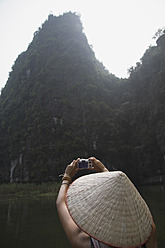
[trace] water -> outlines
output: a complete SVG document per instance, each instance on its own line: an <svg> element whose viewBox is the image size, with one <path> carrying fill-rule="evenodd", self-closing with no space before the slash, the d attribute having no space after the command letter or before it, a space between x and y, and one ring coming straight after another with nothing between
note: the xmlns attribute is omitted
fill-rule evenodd
<svg viewBox="0 0 165 248"><path fill-rule="evenodd" d="M157 233L157 238L158 248L164 248L165 246L165 185L161 186L148 186L144 187L139 190L143 197L146 201L150 209L154 219L155 225L156 223Z"/></svg>
<svg viewBox="0 0 165 248"><path fill-rule="evenodd" d="M70 248L68 241L62 228L57 214L55 203L55 199L41 199L39 200L19 200L10 202L0 203L0 248Z"/></svg>
<svg viewBox="0 0 165 248"><path fill-rule="evenodd" d="M3 202L0 203L0 248L71 248L66 237L64 232L61 226L57 213L55 203L55 199L42 199L38 200L22 200ZM153 215L157 228L158 248L165 248L165 186L148 186L140 189L140 191L144 198L147 202Z"/></svg>

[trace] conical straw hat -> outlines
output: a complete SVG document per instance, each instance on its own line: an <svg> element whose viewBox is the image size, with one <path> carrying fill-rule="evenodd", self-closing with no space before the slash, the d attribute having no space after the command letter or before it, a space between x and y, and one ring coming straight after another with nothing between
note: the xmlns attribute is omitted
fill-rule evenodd
<svg viewBox="0 0 165 248"><path fill-rule="evenodd" d="M127 176L122 171L116 171L114 172L108 172L96 173L80 177L72 183L68 190L66 199L69 212L76 224L84 231L96 239L106 244L116 247L123 247L125 248L136 247L146 242L152 231L153 220L148 207L137 190Z"/></svg>

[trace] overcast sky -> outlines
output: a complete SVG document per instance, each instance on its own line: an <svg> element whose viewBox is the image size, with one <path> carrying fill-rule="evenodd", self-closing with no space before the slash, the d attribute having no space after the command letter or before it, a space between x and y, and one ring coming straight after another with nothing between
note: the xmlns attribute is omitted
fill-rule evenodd
<svg viewBox="0 0 165 248"><path fill-rule="evenodd" d="M0 79L0 89L5 86L11 68L19 54L26 50L30 42L32 41L34 32L44 23L50 13L57 16L69 11L77 12L81 15L81 19L89 44L92 45L97 59L102 62L109 71L119 77L127 77L127 71L131 66L135 66L149 46L155 44L155 41L152 39L157 30L165 27L165 0L91 0L8 0L0 0Z"/></svg>

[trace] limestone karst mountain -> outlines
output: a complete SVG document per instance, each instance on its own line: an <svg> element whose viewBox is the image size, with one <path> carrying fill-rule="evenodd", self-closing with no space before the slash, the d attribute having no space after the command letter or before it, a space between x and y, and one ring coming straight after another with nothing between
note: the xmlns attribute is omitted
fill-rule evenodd
<svg viewBox="0 0 165 248"><path fill-rule="evenodd" d="M0 181L45 181L57 179L59 174L63 171L66 165L75 158L80 157L96 156L104 162L109 168L113 167L124 171L136 181L142 180L146 177L164 173L164 166L165 144L164 140L165 132L165 116L164 112L165 86L165 56L164 52L165 36L164 32L157 40L157 46L149 48L135 68L130 68L130 76L128 80L122 80L109 73L103 65L95 57L94 53L85 36L79 15L69 12L57 17L51 14L35 34L26 51L19 55L14 64L8 80L0 96Z"/></svg>

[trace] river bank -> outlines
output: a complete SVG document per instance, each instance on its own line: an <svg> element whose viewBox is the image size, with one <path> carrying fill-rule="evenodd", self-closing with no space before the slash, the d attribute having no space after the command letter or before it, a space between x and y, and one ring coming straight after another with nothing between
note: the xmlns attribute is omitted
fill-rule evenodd
<svg viewBox="0 0 165 248"><path fill-rule="evenodd" d="M43 183L39 184L35 183L14 183L4 184L0 184L0 201L12 200L19 199L23 199L27 198L30 199L34 199L44 197L56 197L59 190L60 184L61 183L53 182L46 182L48 183ZM165 181L165 180L164 176L163 179L159 177L159 178L155 176L155 177L147 179L142 185L143 186L160 185L164 185Z"/></svg>
<svg viewBox="0 0 165 248"><path fill-rule="evenodd" d="M0 201L10 200L14 199L27 198L32 198L32 199L40 197L55 197L57 194L59 187L60 184L56 182L52 182L50 183L43 183L39 184L31 183L20 183L4 184L0 185Z"/></svg>

